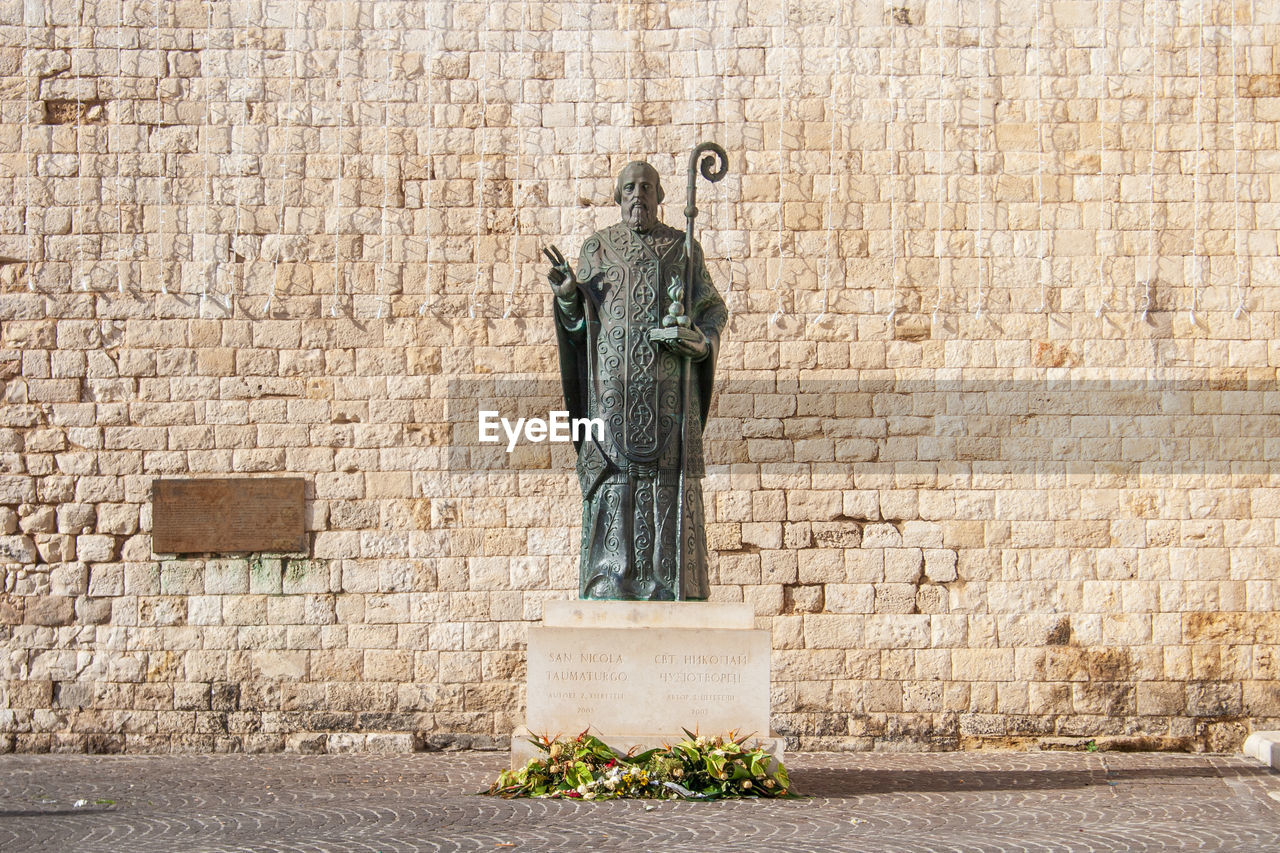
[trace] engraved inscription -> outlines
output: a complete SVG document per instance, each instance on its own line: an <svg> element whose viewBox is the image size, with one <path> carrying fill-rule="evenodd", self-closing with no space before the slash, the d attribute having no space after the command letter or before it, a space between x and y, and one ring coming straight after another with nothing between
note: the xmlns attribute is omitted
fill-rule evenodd
<svg viewBox="0 0 1280 853"><path fill-rule="evenodd" d="M678 734L683 726L699 727L705 731L764 730L768 727L768 634L754 630L642 629L590 629L535 627L529 633L529 662L528 723L533 731L580 731L589 727L608 733Z"/></svg>
<svg viewBox="0 0 1280 853"><path fill-rule="evenodd" d="M741 673L733 672L697 672L681 671L679 672L664 672L659 674L660 680L667 684L721 684L740 683L742 679Z"/></svg>
<svg viewBox="0 0 1280 853"><path fill-rule="evenodd" d="M153 483L153 508L152 550L157 553L227 553L269 551L296 552L305 550L304 508L305 504L305 479L290 478L241 478L159 479Z"/></svg>
<svg viewBox="0 0 1280 853"><path fill-rule="evenodd" d="M600 672L571 670L567 671L560 671L554 670L548 673L548 680L555 681L591 681L624 682L629 678L626 672Z"/></svg>

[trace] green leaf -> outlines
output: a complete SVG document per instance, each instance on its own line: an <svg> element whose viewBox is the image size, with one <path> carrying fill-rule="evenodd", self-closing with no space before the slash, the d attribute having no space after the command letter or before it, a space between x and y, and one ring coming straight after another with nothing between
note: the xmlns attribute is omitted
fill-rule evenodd
<svg viewBox="0 0 1280 853"><path fill-rule="evenodd" d="M780 763L774 774L774 778L783 789L788 789L791 787L787 771Z"/></svg>
<svg viewBox="0 0 1280 853"><path fill-rule="evenodd" d="M591 768L584 762L579 761L574 763L565 773L565 780L567 785L572 788L592 782L594 778Z"/></svg>

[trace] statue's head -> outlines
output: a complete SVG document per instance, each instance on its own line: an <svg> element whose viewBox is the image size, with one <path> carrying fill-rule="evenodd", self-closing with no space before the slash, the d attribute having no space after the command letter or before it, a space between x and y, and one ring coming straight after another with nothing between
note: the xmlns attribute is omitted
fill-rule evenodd
<svg viewBox="0 0 1280 853"><path fill-rule="evenodd" d="M645 161L634 161L625 166L618 176L614 197L620 208L622 221L635 231L646 232L658 222L658 206L665 197L657 170Z"/></svg>

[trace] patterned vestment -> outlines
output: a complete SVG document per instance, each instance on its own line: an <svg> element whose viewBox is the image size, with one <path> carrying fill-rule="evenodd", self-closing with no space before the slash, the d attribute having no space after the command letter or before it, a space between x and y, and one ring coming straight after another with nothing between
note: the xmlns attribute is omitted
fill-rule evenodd
<svg viewBox="0 0 1280 853"><path fill-rule="evenodd" d="M707 272L700 245L694 244L695 285L689 317L711 344L709 356L692 364L686 402L681 388L682 358L648 339L671 305L668 289L674 277L683 280L686 269L683 232L660 223L642 234L621 223L593 234L582 246L577 276L580 283L576 299L556 299L556 321L565 394L571 417L600 418L605 424L604 441L589 439L579 443L577 471L583 497L580 591L581 598L643 600L706 599L709 589L701 482L704 472L702 433L710 403L715 357L728 313ZM678 507L684 502L685 561L679 573ZM682 404L690 414L681 440ZM686 466L681 495L681 462Z"/></svg>

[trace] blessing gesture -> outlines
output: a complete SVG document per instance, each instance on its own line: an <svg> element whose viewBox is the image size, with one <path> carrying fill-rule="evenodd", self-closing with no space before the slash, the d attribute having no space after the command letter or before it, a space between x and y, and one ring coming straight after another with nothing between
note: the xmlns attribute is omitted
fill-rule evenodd
<svg viewBox="0 0 1280 853"><path fill-rule="evenodd" d="M554 293L560 298L567 299L573 296L577 290L578 282L574 273L568 262L557 247L552 245L548 248L543 248L543 254L551 262L552 267L548 272L548 280Z"/></svg>

